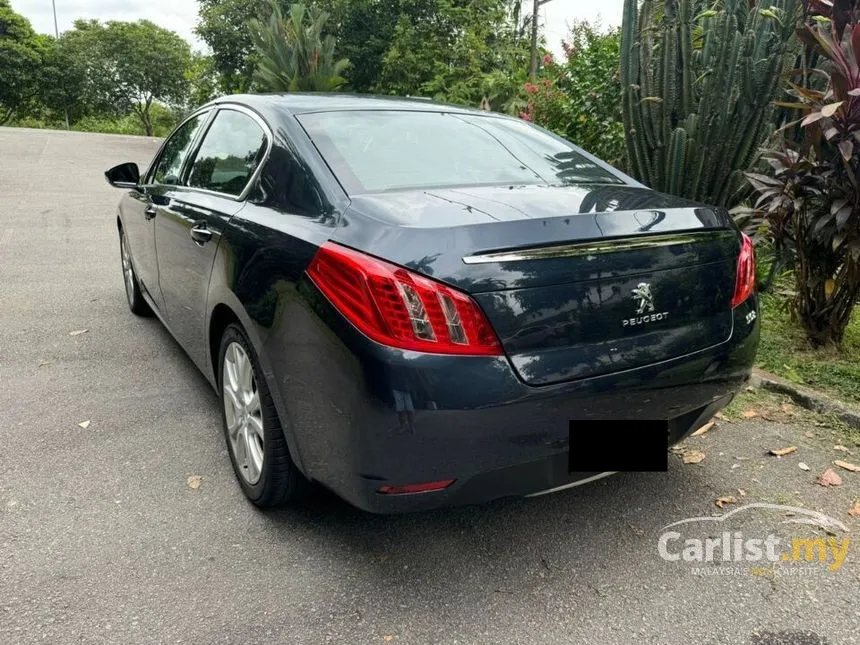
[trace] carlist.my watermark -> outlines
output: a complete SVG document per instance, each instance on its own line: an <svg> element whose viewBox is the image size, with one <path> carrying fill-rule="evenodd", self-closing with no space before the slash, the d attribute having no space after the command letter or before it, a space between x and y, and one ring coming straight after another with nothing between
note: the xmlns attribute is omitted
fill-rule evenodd
<svg viewBox="0 0 860 645"><path fill-rule="evenodd" d="M658 554L664 561L688 563L693 575L712 576L759 574L768 571L776 575L813 575L821 571L836 572L842 568L848 556L851 538L837 536L850 531L843 523L836 519L815 511L796 507L763 503L753 503L735 509L725 515L688 518L672 523L662 528L657 543ZM782 520L780 524L804 525L825 530L826 535L781 537L772 532L756 535L737 530L713 530L740 513L746 513L753 509L775 510L792 515L790 519Z"/></svg>

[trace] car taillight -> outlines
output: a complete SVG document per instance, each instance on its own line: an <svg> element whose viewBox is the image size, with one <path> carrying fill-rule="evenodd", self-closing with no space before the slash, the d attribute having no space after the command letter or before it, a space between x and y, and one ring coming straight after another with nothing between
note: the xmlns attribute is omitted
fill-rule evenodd
<svg viewBox="0 0 860 645"><path fill-rule="evenodd" d="M402 349L431 353L469 355L502 355L499 341L479 307L468 295L397 266L327 241L318 250L307 271L313 282L348 320L366 335L381 344Z"/></svg>
<svg viewBox="0 0 860 645"><path fill-rule="evenodd" d="M745 234L742 234L742 240L740 254L738 259L736 285L734 295L732 301L732 309L745 302L754 291L755 283L755 268L753 244L751 239Z"/></svg>

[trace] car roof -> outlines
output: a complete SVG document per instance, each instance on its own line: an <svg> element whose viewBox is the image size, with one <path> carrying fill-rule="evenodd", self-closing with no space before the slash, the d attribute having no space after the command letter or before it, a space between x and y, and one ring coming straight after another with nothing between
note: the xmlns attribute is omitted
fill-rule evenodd
<svg viewBox="0 0 860 645"><path fill-rule="evenodd" d="M506 116L457 105L447 104L421 98L406 98L380 95L337 93L271 93L269 94L240 94L220 97L211 104L233 103L248 106L264 115L285 114L298 114L327 111L370 110L392 110L442 112L483 115Z"/></svg>

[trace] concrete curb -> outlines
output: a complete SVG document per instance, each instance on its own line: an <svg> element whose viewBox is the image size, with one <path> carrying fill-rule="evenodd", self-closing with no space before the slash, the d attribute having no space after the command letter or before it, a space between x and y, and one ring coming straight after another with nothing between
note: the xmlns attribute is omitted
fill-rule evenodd
<svg viewBox="0 0 860 645"><path fill-rule="evenodd" d="M789 396L796 403L802 407L819 413L830 414L838 418L847 425L853 428L860 428L860 411L843 402L833 398L823 393L794 383L770 373L755 368L749 382L751 386Z"/></svg>

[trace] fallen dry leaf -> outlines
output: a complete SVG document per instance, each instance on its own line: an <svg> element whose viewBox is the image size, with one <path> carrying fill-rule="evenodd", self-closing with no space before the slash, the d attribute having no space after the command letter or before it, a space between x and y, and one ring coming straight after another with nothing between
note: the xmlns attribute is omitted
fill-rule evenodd
<svg viewBox="0 0 860 645"><path fill-rule="evenodd" d="M846 446L840 445L836 445L832 448L837 451L849 453L850 455L850 451Z"/></svg>
<svg viewBox="0 0 860 645"><path fill-rule="evenodd" d="M851 507L848 512L850 516L856 517L860 517L860 499L856 499Z"/></svg>
<svg viewBox="0 0 860 645"><path fill-rule="evenodd" d="M683 464L697 464L704 460L706 455L702 452L697 450L690 450L682 453Z"/></svg>
<svg viewBox="0 0 860 645"><path fill-rule="evenodd" d="M753 409L747 409L742 413L742 417L748 419L754 418L760 415Z"/></svg>
<svg viewBox="0 0 860 645"><path fill-rule="evenodd" d="M779 449L774 449L769 451L770 454L779 457L785 456L789 454L793 453L797 451L797 447L795 446L788 447Z"/></svg>
<svg viewBox="0 0 860 645"><path fill-rule="evenodd" d="M726 421L728 420L726 416L721 412L717 412L719 413L715 414L714 418L721 421Z"/></svg>
<svg viewBox="0 0 860 645"><path fill-rule="evenodd" d="M82 329L78 330L70 331L69 335L72 336L77 336L88 332L88 329Z"/></svg>
<svg viewBox="0 0 860 645"><path fill-rule="evenodd" d="M798 465L798 466L801 470L808 471L810 470L810 468L806 463L802 462L801 461Z"/></svg>
<svg viewBox="0 0 860 645"><path fill-rule="evenodd" d="M198 489L200 486L202 481L202 477L197 475L188 477L187 481L187 485L192 489Z"/></svg>
<svg viewBox="0 0 860 645"><path fill-rule="evenodd" d="M694 432L691 436L695 437L703 435L716 425L714 421L710 421L704 425Z"/></svg>
<svg viewBox="0 0 860 645"><path fill-rule="evenodd" d="M741 497L745 497L747 494L747 492L743 489L738 489L738 492Z"/></svg>
<svg viewBox="0 0 860 645"><path fill-rule="evenodd" d="M828 469L816 480L818 484L824 487L837 486L841 486L843 482L840 476L832 469Z"/></svg>
<svg viewBox="0 0 860 645"><path fill-rule="evenodd" d="M722 509L727 505L737 503L736 497L730 496L720 496L715 502L716 506Z"/></svg>
<svg viewBox="0 0 860 645"><path fill-rule="evenodd" d="M77 425L84 429L87 429L91 423L90 420L84 420L86 421L79 422Z"/></svg>
<svg viewBox="0 0 860 645"><path fill-rule="evenodd" d="M731 469L741 468L741 464L738 463L734 463L731 465Z"/></svg>
<svg viewBox="0 0 860 645"><path fill-rule="evenodd" d="M384 635L383 638L384 642L390 642L394 640L395 636L393 635Z"/></svg>
<svg viewBox="0 0 860 645"><path fill-rule="evenodd" d="M852 463L840 460L837 460L833 462L837 466L851 472L860 472L860 467Z"/></svg>

